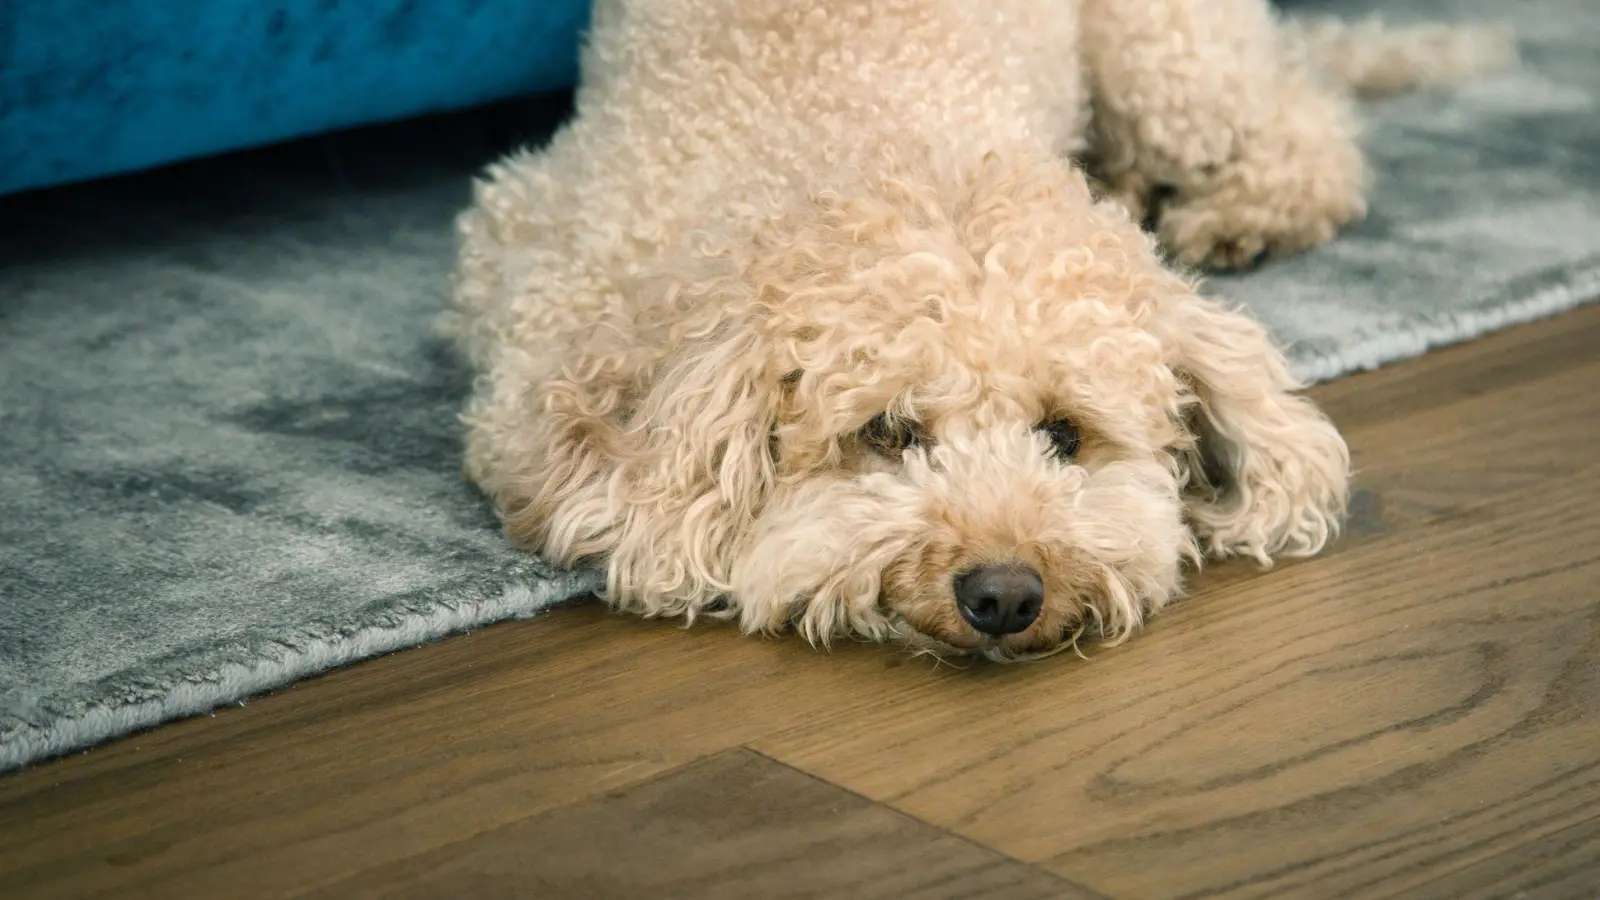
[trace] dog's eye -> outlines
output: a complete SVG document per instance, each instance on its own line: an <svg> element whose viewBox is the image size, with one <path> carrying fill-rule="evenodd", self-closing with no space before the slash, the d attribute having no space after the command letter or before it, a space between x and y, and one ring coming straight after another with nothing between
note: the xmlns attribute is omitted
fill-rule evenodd
<svg viewBox="0 0 1600 900"><path fill-rule="evenodd" d="M886 414L879 414L871 419L859 430L858 434L861 440L876 451L886 456L897 457L909 448L923 444L927 439L917 422L900 419L892 419Z"/></svg>
<svg viewBox="0 0 1600 900"><path fill-rule="evenodd" d="M1063 418L1041 423L1037 428L1051 440L1053 452L1062 459L1072 459L1080 448L1082 438L1080 429L1068 419Z"/></svg>

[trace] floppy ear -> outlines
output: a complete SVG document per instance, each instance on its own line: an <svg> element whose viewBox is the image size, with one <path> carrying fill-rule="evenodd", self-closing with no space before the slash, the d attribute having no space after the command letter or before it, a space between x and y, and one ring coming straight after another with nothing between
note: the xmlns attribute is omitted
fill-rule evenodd
<svg viewBox="0 0 1600 900"><path fill-rule="evenodd" d="M523 502L506 510L506 527L514 542L568 564L587 562L605 566L608 598L617 606L647 615L696 615L728 591L735 543L761 509L774 483L776 465L769 448L782 381L768 370L761 335L744 317L729 316L668 340L644 342L670 348L665 355L624 349L611 357L588 357L547 383L537 451L511 487Z"/></svg>
<svg viewBox="0 0 1600 900"><path fill-rule="evenodd" d="M1189 424L1197 443L1185 453L1190 480L1185 499L1191 525L1205 551L1217 558L1243 554L1267 566L1275 555L1302 556L1318 553L1339 531L1348 501L1349 449L1334 426L1309 398L1293 393L1301 387L1290 373L1285 358L1256 320L1190 293L1160 303L1155 327L1167 348L1169 366L1191 385L1197 401Z"/></svg>

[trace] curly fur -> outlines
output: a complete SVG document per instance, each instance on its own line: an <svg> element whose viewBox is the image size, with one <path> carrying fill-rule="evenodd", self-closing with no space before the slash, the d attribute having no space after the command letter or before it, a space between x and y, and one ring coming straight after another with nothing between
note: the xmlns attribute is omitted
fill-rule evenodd
<svg viewBox="0 0 1600 900"><path fill-rule="evenodd" d="M1010 661L1059 651L1088 626L1120 639L1178 593L1184 563L1202 554L1270 559L1317 552L1336 535L1346 499L1348 452L1333 424L1299 394L1280 353L1255 322L1204 297L1118 202L1097 198L1073 157L1090 157L1129 204L1142 204L1132 184L1177 186L1159 231L1181 257L1198 261L1323 240L1359 209L1360 162L1341 103L1288 58L1338 57L1328 33L1282 41L1260 0L1161 0L1137 4L1024 0L602 0L596 7L574 119L542 152L517 154L491 168L459 224L463 238L455 297L445 323L481 374L467 410L466 474L494 500L514 544L565 563L604 566L609 603L642 615L733 619L749 633L797 629L819 645L844 635ZM1026 632L992 639L958 615L950 579L975 563L1012 561L1030 564L1045 582L1045 608ZM878 416L914 427L924 440L891 453L876 450L861 430ZM1063 459L1039 425L1067 418L1083 432L1077 454Z"/></svg>

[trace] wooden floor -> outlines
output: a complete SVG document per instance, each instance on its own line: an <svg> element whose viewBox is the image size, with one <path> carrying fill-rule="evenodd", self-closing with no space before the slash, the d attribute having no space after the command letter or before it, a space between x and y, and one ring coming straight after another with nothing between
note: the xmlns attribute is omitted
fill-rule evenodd
<svg viewBox="0 0 1600 900"><path fill-rule="evenodd" d="M1351 532L1325 557L1263 573L1230 564L1199 575L1195 594L1124 646L1017 668L939 666L866 645L817 654L797 640L757 640L571 608L347 668L250 703L0 779L0 897L320 896L1133 898L1218 897L1600 897L1600 313L1597 306L1316 390L1352 443L1360 486Z"/></svg>

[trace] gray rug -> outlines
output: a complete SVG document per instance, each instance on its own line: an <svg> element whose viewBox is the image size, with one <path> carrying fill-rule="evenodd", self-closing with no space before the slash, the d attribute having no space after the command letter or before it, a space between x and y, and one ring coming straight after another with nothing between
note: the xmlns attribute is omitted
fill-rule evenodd
<svg viewBox="0 0 1600 900"><path fill-rule="evenodd" d="M485 507L459 477L455 415L467 378L429 335L454 252L450 218L467 199L467 176L498 149L461 120L327 140L110 183L0 202L0 771L177 717L204 712L318 671L508 617L525 616L595 589L596 580L507 552ZM1592 0L1389 0L1389 17L1509 15L1525 37L1526 70L1450 95L1411 96L1374 108L1369 144L1383 176L1371 218L1333 246L1213 288L1247 303L1287 342L1301 372L1318 380L1423 352L1429 347L1568 308L1600 293L1600 8ZM1361 11L1349 1L1294 5Z"/></svg>

